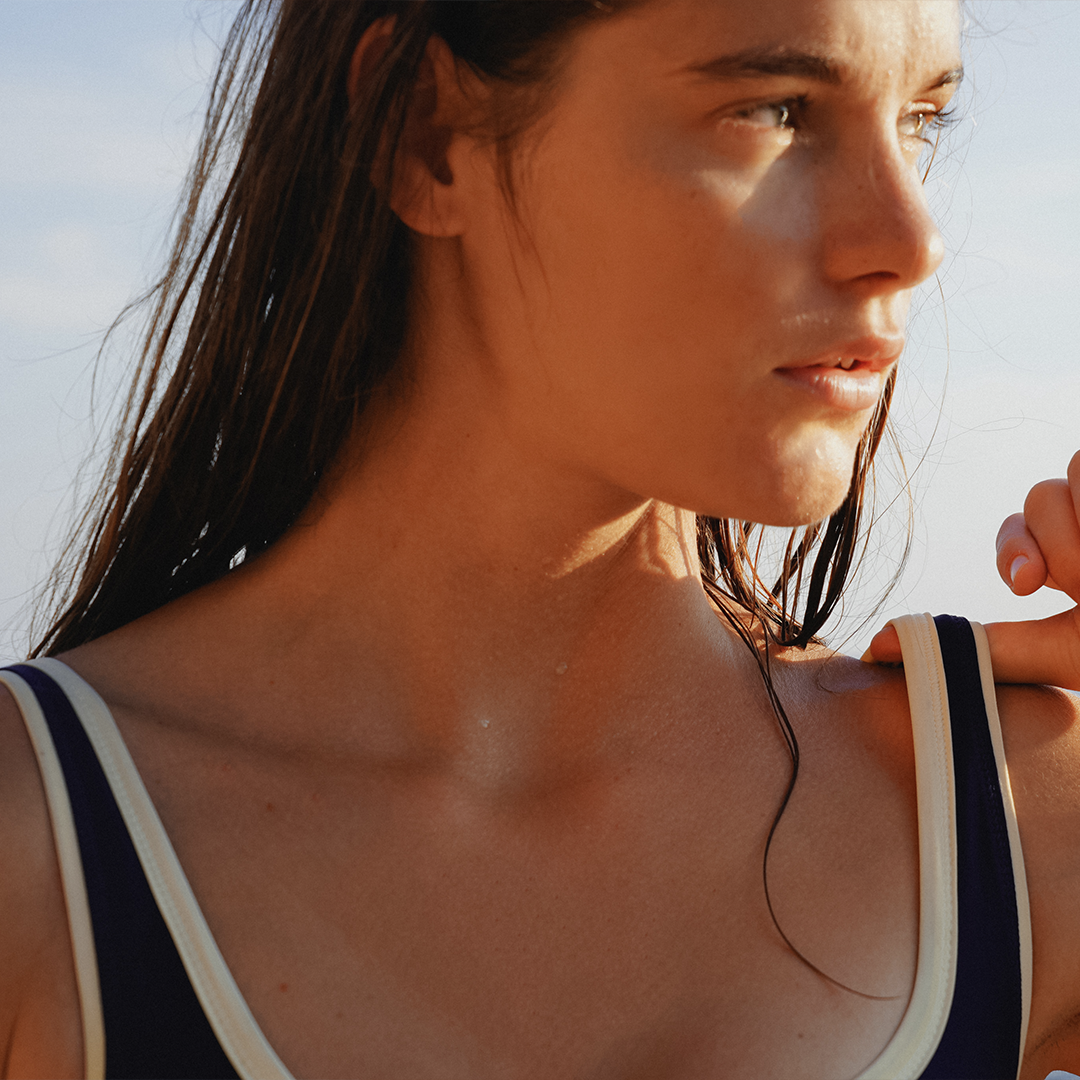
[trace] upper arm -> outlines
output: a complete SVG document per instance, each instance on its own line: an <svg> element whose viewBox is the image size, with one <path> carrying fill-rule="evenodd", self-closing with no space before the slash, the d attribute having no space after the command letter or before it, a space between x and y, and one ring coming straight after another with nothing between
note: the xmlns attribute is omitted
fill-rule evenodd
<svg viewBox="0 0 1080 1080"><path fill-rule="evenodd" d="M83 1071L79 1004L61 883L44 792L34 752L17 706L5 687L0 684L0 1067L3 1076L81 1076Z"/></svg>
<svg viewBox="0 0 1080 1080"><path fill-rule="evenodd" d="M1080 697L1050 688L1025 686L998 686L998 700L1011 784L1016 807L1031 905L1034 971L1031 1017L1027 1045L1025 1075L1042 1077L1054 1067L1080 1072Z"/></svg>

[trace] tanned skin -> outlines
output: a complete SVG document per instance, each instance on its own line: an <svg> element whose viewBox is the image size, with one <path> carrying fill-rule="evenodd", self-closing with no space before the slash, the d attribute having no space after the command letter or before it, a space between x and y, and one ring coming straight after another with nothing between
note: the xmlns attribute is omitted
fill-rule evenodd
<svg viewBox="0 0 1080 1080"><path fill-rule="evenodd" d="M517 149L516 207L507 207L496 152L474 123L489 91L432 41L405 137L392 204L416 236L418 313L408 343L409 387L390 387L364 417L306 516L274 547L221 580L62 657L111 707L230 969L266 1036L295 1076L391 1078L811 1078L856 1076L892 1038L913 987L918 931L917 829L910 721L902 672L813 649L774 656L775 682L800 740L803 768L768 865L778 920L796 947L835 982L823 978L785 947L763 904L762 850L790 765L752 655L717 616L700 586L693 512L788 525L820 520L842 501L875 395L900 355L910 292L937 269L943 246L922 197L920 160L959 77L958 9L947 0L654 0L590 25L572 39L547 111ZM1023 1077L1079 1066L1080 727L1073 697L1018 685L998 694L1032 897L1036 979ZM0 694L0 1037L6 1077L80 1077L83 1067L80 1021L63 902L38 770L14 703ZM1006 543L1080 601L1079 478L1010 530ZM1077 625L1067 618L1049 627L995 630L995 662L1012 677L1078 685ZM358 46L353 82L363 78L387 28L375 26ZM1026 661L1039 634L1060 663L1048 672Z"/></svg>

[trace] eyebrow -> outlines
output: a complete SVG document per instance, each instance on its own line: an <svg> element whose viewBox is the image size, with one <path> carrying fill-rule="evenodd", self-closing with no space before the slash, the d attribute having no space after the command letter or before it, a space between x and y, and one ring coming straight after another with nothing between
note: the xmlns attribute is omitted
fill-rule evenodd
<svg viewBox="0 0 1080 1080"><path fill-rule="evenodd" d="M699 64L692 65L685 70L713 79L722 80L760 76L797 76L833 84L841 82L840 68L830 59L824 56L779 48L747 50L714 58Z"/></svg>
<svg viewBox="0 0 1080 1080"><path fill-rule="evenodd" d="M938 80L931 84L927 89L937 89L943 86L960 84L964 76L964 70L962 66L958 66L943 73Z"/></svg>
<svg viewBox="0 0 1080 1080"><path fill-rule="evenodd" d="M833 85L843 82L843 67L830 57L782 48L759 48L717 57L699 64L690 65L685 71L715 80L731 80L744 78L785 76L804 78ZM929 90L960 83L963 76L963 68L959 66L944 72L925 89Z"/></svg>

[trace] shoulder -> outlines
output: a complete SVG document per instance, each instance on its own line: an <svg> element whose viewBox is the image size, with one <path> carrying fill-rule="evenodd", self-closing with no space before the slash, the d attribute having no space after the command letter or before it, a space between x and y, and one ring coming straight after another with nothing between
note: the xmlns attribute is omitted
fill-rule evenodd
<svg viewBox="0 0 1080 1080"><path fill-rule="evenodd" d="M1080 813L1080 695L1050 687L1003 685L997 685L997 699L1011 783L1018 807L1032 821L1046 822L1064 820L1074 813ZM1080 862L1080 844L1077 855Z"/></svg>
<svg viewBox="0 0 1080 1080"><path fill-rule="evenodd" d="M1035 967L1027 1056L1040 1078L1052 1068L1080 1069L1080 885L1080 696L1048 687L998 685L997 694L1007 761L1020 832L1030 899Z"/></svg>
<svg viewBox="0 0 1080 1080"><path fill-rule="evenodd" d="M0 1041L7 1049L5 1067L6 1075L81 1075L81 1027L65 909L47 805L36 758L17 705L5 687L0 684Z"/></svg>
<svg viewBox="0 0 1080 1080"><path fill-rule="evenodd" d="M1080 696L1048 687L998 685L997 694L1005 750L1029 876L1042 885L1048 884L1047 874L1060 881L1068 877L1080 888ZM1077 924L1077 936L1080 943L1080 920Z"/></svg>
<svg viewBox="0 0 1080 1080"><path fill-rule="evenodd" d="M912 728L903 669L865 663L821 646L812 646L801 652L787 652L784 665L776 665L780 697L788 712L801 745L800 777L809 776L816 768L836 799L848 793L857 797L855 777L862 777L864 805L856 813L874 815L883 812L879 802L890 794L907 808L915 807L915 767Z"/></svg>

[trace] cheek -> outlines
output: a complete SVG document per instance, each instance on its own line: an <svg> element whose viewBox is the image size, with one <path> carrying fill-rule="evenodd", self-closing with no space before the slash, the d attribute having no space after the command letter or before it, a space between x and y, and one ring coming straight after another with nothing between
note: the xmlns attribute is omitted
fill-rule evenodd
<svg viewBox="0 0 1080 1080"><path fill-rule="evenodd" d="M819 233L818 208L815 173L799 166L798 160L781 158L772 162L769 168L760 175L752 186L748 186L738 210L739 219L748 236L757 237L762 244L806 249L812 245ZM715 189L719 198L724 196L724 179L714 170L703 172L702 179L704 184Z"/></svg>
<svg viewBox="0 0 1080 1080"><path fill-rule="evenodd" d="M778 328L806 299L808 259L815 227L812 195L784 166L759 176L749 169L722 168L692 142L668 139L661 145L602 146L589 156L581 146L568 149L537 185L545 195L537 213L537 249L552 332L573 339L583 357L618 356L625 367L639 366L641 377L664 375L665 383L682 371L699 392L711 383L733 390L741 383L752 383L760 371L790 361Z"/></svg>
<svg viewBox="0 0 1080 1080"><path fill-rule="evenodd" d="M541 438L556 437L558 451L630 491L704 513L785 525L826 517L845 496L861 425L812 424L777 387L774 368L801 358L791 315L802 309L807 293L807 237L814 227L806 203L781 198L788 178L779 177L765 193L744 178L687 166L669 154L663 171L601 150L572 169L568 160L533 180L542 195L525 219L533 245L515 253L513 281L525 307L520 316L504 321L530 357L520 387L518 416L526 427L539 425Z"/></svg>
<svg viewBox="0 0 1080 1080"><path fill-rule="evenodd" d="M534 225L536 255L526 292L534 302L529 321L538 333L538 365L551 367L551 383L567 381L574 394L591 403L606 396L617 399L629 425L722 428L740 424L760 398L762 382L776 366L795 358L786 351L781 329L804 287L791 236L774 234L762 227L762 214L744 218L745 185L711 176L648 173L636 185L619 176L596 175L596 168L573 185L552 184Z"/></svg>

